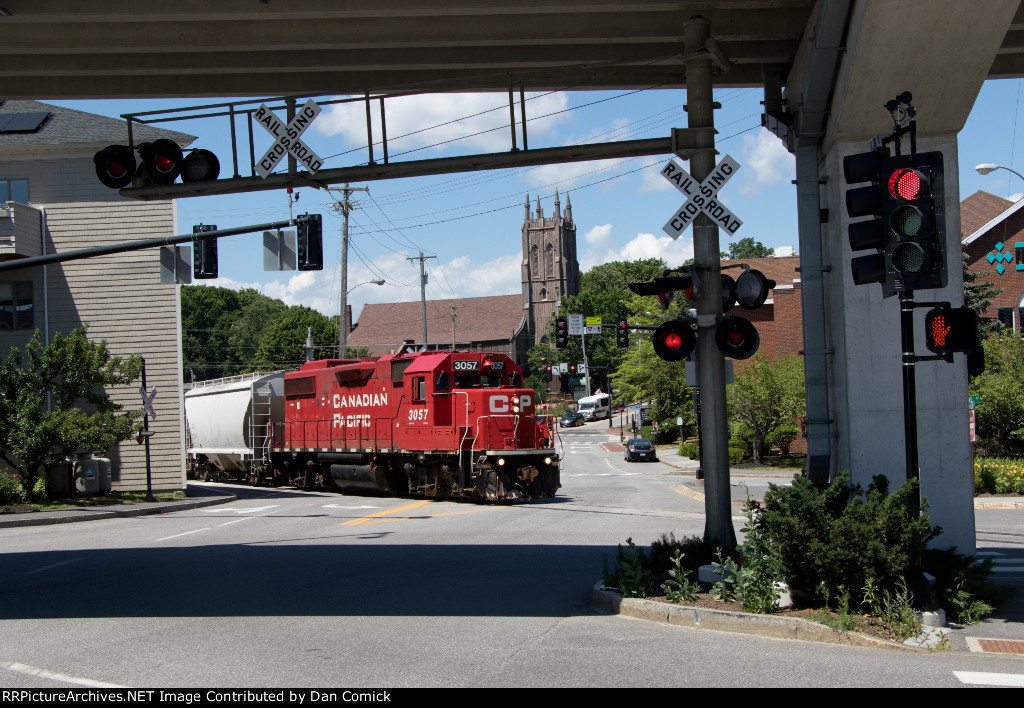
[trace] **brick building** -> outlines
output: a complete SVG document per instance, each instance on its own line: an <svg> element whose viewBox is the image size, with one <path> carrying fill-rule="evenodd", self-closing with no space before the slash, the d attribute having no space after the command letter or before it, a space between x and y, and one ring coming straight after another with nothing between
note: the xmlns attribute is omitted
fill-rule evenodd
<svg viewBox="0 0 1024 708"><path fill-rule="evenodd" d="M964 248L968 256L968 270L983 274L982 279L1002 289L983 316L997 318L1007 327L1019 332L1024 331L1024 199L1013 202L979 190L961 202L961 233Z"/></svg>
<svg viewBox="0 0 1024 708"><path fill-rule="evenodd" d="M184 489L182 394L179 286L161 285L158 252L143 250L0 272L0 353L6 355L11 347L23 348L38 329L45 344L58 332L68 332L87 323L90 340L106 340L111 355L124 357L135 352L145 357L148 387L157 387L156 419L150 421L152 478L154 490ZM105 146L126 141L126 127L123 121L33 101L0 101L0 262L176 234L174 201L133 201L102 185L96 176L93 155ZM106 452L111 459L114 490L126 491L146 489L145 449L132 439ZM184 147L192 142L192 136L137 124L134 133L136 142L168 137ZM142 407L138 386L110 392L112 399L131 410Z"/></svg>

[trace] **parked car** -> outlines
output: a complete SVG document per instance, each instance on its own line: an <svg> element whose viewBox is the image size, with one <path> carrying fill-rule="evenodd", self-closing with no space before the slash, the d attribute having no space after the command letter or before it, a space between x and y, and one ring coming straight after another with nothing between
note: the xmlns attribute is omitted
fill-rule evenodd
<svg viewBox="0 0 1024 708"><path fill-rule="evenodd" d="M567 427L582 426L585 422L583 417L580 413L572 412L564 415L559 422L560 427Z"/></svg>
<svg viewBox="0 0 1024 708"><path fill-rule="evenodd" d="M651 441L645 438L633 438L626 443L624 457L625 461L629 462L637 460L644 460L657 461L657 456L655 448Z"/></svg>

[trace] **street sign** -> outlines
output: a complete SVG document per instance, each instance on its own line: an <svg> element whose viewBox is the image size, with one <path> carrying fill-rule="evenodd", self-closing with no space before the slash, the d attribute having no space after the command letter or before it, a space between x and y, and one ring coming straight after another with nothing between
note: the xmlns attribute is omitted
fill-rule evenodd
<svg viewBox="0 0 1024 708"><path fill-rule="evenodd" d="M256 164L256 171L264 180L271 172L285 154L290 154L312 174L316 173L323 164L321 158L302 142L299 137L319 114L322 109L310 98L287 125L282 121L263 103L253 115L260 125L275 137L275 142Z"/></svg>
<svg viewBox="0 0 1024 708"><path fill-rule="evenodd" d="M684 204L663 227L663 231L676 240L691 223L694 218L702 212L706 214L722 228L733 235L743 224L717 197L718 192L731 178L741 166L727 154L718 165L700 183L691 177L679 163L671 158L662 169L660 174L688 198Z"/></svg>
<svg viewBox="0 0 1024 708"><path fill-rule="evenodd" d="M602 317L586 317L586 324L591 326L596 325L600 326L602 323Z"/></svg>
<svg viewBox="0 0 1024 708"><path fill-rule="evenodd" d="M583 327L584 327L582 314L570 314L568 317L568 334L571 336L579 336L583 334Z"/></svg>
<svg viewBox="0 0 1024 708"><path fill-rule="evenodd" d="M156 418L155 411L153 407L153 401L157 394L157 388L153 387L150 393L147 394L146 390L141 386L139 390L142 397L142 403L146 413L148 415L155 420Z"/></svg>
<svg viewBox="0 0 1024 708"><path fill-rule="evenodd" d="M601 334L602 328L600 324L594 325L587 324L584 329L584 334Z"/></svg>

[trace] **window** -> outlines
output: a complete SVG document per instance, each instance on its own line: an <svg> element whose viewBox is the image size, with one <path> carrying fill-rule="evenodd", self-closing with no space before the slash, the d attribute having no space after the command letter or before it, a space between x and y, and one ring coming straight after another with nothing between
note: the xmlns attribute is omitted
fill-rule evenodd
<svg viewBox="0 0 1024 708"><path fill-rule="evenodd" d="M1007 328L1013 330L1013 308L1004 307L1002 308L998 308L997 313L997 318L1000 323Z"/></svg>
<svg viewBox="0 0 1024 708"><path fill-rule="evenodd" d="M24 179L4 179L0 181L0 205L5 205L7 201L12 201L27 205L29 199L28 184L28 180Z"/></svg>
<svg viewBox="0 0 1024 708"><path fill-rule="evenodd" d="M426 381L425 377L420 376L418 377L413 377L412 384L413 382L413 402L424 402L426 399Z"/></svg>
<svg viewBox="0 0 1024 708"><path fill-rule="evenodd" d="M34 329L33 287L31 282L15 282L13 283L0 283L0 330Z"/></svg>

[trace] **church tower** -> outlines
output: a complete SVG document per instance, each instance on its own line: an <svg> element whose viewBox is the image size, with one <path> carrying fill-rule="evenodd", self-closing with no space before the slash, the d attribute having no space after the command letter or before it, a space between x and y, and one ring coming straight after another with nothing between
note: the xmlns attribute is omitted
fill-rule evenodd
<svg viewBox="0 0 1024 708"><path fill-rule="evenodd" d="M578 294L581 287L576 245L576 227L572 218L571 200L568 195L563 214L557 190L552 216L545 219L538 195L535 212L531 214L529 194L526 196L524 221L522 227L523 247L522 282L524 301L524 309L527 313L529 331L534 345L547 337L548 327L564 296Z"/></svg>

